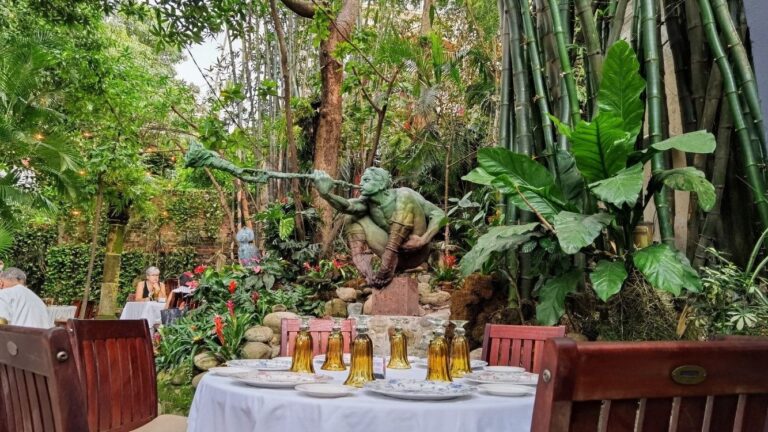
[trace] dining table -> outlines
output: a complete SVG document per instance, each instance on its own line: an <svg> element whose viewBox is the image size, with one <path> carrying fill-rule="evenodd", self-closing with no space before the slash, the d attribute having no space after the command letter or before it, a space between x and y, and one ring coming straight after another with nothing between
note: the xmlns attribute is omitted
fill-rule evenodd
<svg viewBox="0 0 768 432"><path fill-rule="evenodd" d="M58 321L65 321L72 318L75 318L77 307L68 305L48 305L46 307L48 315L52 324Z"/></svg>
<svg viewBox="0 0 768 432"><path fill-rule="evenodd" d="M188 418L188 432L232 431L286 431L341 432L350 431L383 432L433 431L446 432L487 431L528 432L531 425L535 387L531 387L531 393L521 397L494 396L477 391L469 395L447 400L411 400L394 398L363 389L354 390L351 395L337 398L320 398L304 394L292 388L266 388L249 386L232 377L220 376L208 373L199 381ZM386 380L426 380L426 368L414 366L410 369L386 369ZM349 372L334 372L321 370L322 361L314 363L316 374L329 376L333 384L342 384ZM472 384L460 377L453 382Z"/></svg>
<svg viewBox="0 0 768 432"><path fill-rule="evenodd" d="M163 300L157 301L127 302L122 310L120 318L121 320L130 319L143 319L147 320L150 328L152 328L154 324L161 322L161 312L165 307L165 299L161 299Z"/></svg>

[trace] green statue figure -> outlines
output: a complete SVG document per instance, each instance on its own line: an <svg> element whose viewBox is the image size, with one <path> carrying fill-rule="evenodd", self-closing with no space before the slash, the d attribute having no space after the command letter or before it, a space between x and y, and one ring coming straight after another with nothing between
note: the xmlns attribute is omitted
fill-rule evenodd
<svg viewBox="0 0 768 432"><path fill-rule="evenodd" d="M392 279L396 271L404 270L416 267L426 261L430 252L430 242L447 220L444 212L417 192L409 188L393 188L390 174L382 168L372 167L365 170L360 182L361 198L348 199L332 194L333 179L321 171L314 171L314 182L319 195L327 201L337 210L347 215L346 230L353 262L371 286L379 288L387 285ZM379 270L375 274L371 264L372 253L382 258Z"/></svg>
<svg viewBox="0 0 768 432"><path fill-rule="evenodd" d="M382 168L372 167L365 170L359 186L333 179L321 170L310 174L276 172L238 167L229 161L220 157L216 152L206 149L196 141L189 140L189 149L185 157L187 167L205 167L225 171L246 182L253 183L264 183L270 178L290 179L294 178L311 179L321 197L330 203L333 208L347 215L346 230L353 262L371 286L379 288L386 286L394 276L395 272L416 267L425 262L430 252L430 242L447 220L444 212L417 192L409 188L393 188L390 174ZM361 198L347 199L330 193L334 186L361 189ZM373 253L381 258L380 268L375 273L372 264Z"/></svg>

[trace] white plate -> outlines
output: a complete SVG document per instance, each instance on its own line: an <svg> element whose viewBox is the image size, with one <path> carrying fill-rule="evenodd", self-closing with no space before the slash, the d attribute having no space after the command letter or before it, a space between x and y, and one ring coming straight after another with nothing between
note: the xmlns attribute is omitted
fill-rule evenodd
<svg viewBox="0 0 768 432"><path fill-rule="evenodd" d="M512 384L498 383L496 384L479 384L478 389L483 392L492 395L512 397L527 396L534 395L534 389L528 386Z"/></svg>
<svg viewBox="0 0 768 432"><path fill-rule="evenodd" d="M230 377L241 374L250 372L254 369L243 367L213 367L208 370L212 375Z"/></svg>
<svg viewBox="0 0 768 432"><path fill-rule="evenodd" d="M520 373L525 372L525 368L521 367L509 366L486 366L484 369L487 371L495 372L512 373Z"/></svg>
<svg viewBox="0 0 768 432"><path fill-rule="evenodd" d="M366 383L364 387L367 390L384 395L396 398L412 400L440 400L451 399L469 395L475 391L475 388L466 384L451 382L441 382L404 379L400 380L395 379L386 381L374 381Z"/></svg>
<svg viewBox="0 0 768 432"><path fill-rule="evenodd" d="M337 384L315 383L308 384L300 384L295 387L296 390L304 394L315 397L324 398L334 398L348 396L354 394L356 389L346 386Z"/></svg>
<svg viewBox="0 0 768 432"><path fill-rule="evenodd" d="M256 387L277 388L293 388L299 384L320 383L332 380L330 376L284 372L261 371L253 372L253 371L234 377L239 381L245 384Z"/></svg>
<svg viewBox="0 0 768 432"><path fill-rule="evenodd" d="M286 371L290 369L291 365L291 360L286 361L281 359L281 360L276 359L245 359L231 360L227 362L227 366L238 367L242 367L244 368L269 371Z"/></svg>
<svg viewBox="0 0 768 432"><path fill-rule="evenodd" d="M504 383L509 384L518 384L523 385L536 386L538 382L538 374L534 374L526 372L522 373L509 373L485 371L480 371L467 374L463 378L474 382L486 384Z"/></svg>
<svg viewBox="0 0 768 432"><path fill-rule="evenodd" d="M471 369L478 369L486 367L487 362L480 360L470 360L470 365ZM420 358L415 361L411 361L411 363L421 368L427 368L427 359ZM409 360L410 361L410 357Z"/></svg>

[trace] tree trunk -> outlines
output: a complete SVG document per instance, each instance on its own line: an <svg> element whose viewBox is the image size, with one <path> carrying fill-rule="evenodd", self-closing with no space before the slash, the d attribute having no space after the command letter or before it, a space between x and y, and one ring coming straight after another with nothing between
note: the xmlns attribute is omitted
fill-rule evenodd
<svg viewBox="0 0 768 432"><path fill-rule="evenodd" d="M92 232L92 238L90 247L89 260L86 277L85 284L80 311L78 318L82 320L86 318L87 307L91 289L93 271L100 230L102 209L103 207L103 181L99 175L93 223L91 228Z"/></svg>
<svg viewBox="0 0 768 432"><path fill-rule="evenodd" d="M121 259L126 231L126 227L129 218L128 209L124 208L117 212L110 211L109 227L107 238L102 281L98 311L99 317L106 319L115 317L116 313L117 296L119 291L119 279L121 263Z"/></svg>

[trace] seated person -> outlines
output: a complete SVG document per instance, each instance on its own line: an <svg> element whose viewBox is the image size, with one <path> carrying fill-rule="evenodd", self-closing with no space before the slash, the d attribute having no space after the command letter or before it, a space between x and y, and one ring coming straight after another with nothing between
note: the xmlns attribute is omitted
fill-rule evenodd
<svg viewBox="0 0 768 432"><path fill-rule="evenodd" d="M166 302L166 309L171 308L186 309L188 299L190 298L194 287L196 287L197 283L194 279L195 277L192 272L185 272L179 277L178 287L171 292Z"/></svg>
<svg viewBox="0 0 768 432"><path fill-rule="evenodd" d="M42 300L32 291L25 286L27 277L23 271L17 268L12 267L0 273L0 320L7 324L18 326L45 328L54 327L46 307Z"/></svg>
<svg viewBox="0 0 768 432"><path fill-rule="evenodd" d="M166 296L165 286L163 282L160 282L160 270L156 267L153 266L146 269L145 273L146 279L137 283L135 294L135 301L144 301L161 299L165 300Z"/></svg>

